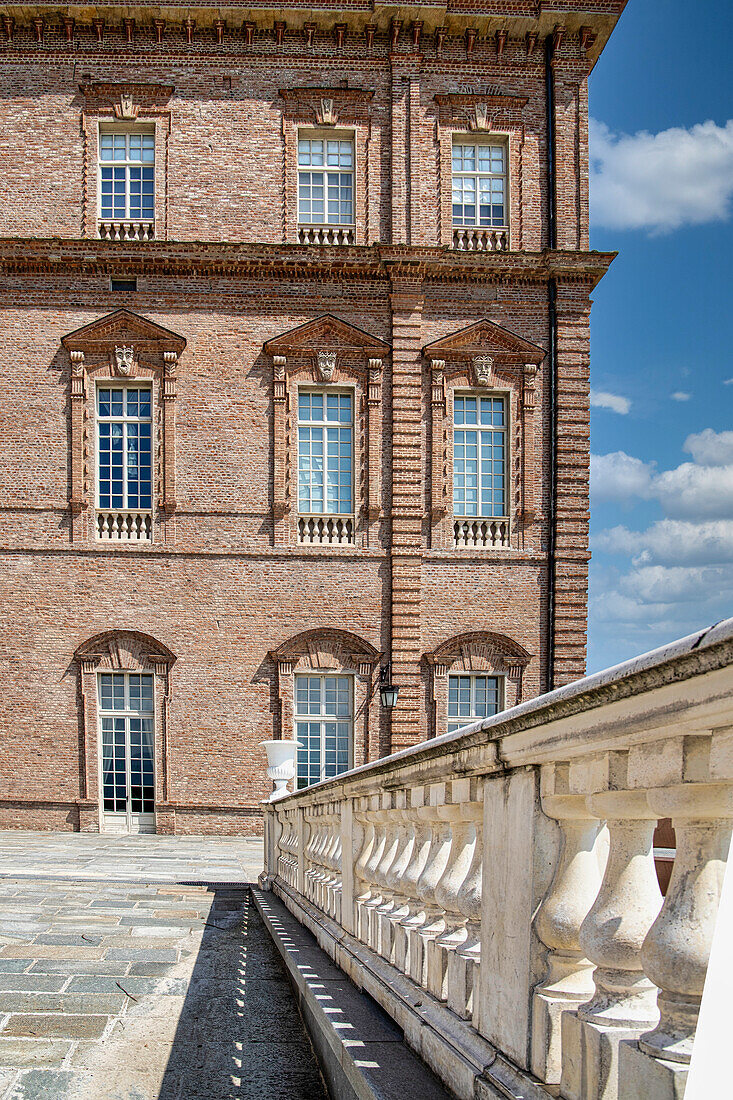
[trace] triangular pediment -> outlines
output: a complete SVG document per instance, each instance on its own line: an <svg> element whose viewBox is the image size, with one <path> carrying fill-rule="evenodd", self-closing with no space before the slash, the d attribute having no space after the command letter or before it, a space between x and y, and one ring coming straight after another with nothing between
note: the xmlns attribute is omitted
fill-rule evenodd
<svg viewBox="0 0 733 1100"><path fill-rule="evenodd" d="M427 345L423 349L425 355L431 359L468 358L485 353L500 357L516 359L526 362L539 364L547 354L544 349L489 320L483 319L475 323Z"/></svg>
<svg viewBox="0 0 733 1100"><path fill-rule="evenodd" d="M129 310L122 309L94 321L62 337L62 345L70 351L85 351L99 349L107 349L120 344L132 345L139 348L153 348L174 351L180 354L186 346L185 338Z"/></svg>
<svg viewBox="0 0 733 1100"><path fill-rule="evenodd" d="M332 315L327 314L310 321L271 339L264 344L265 352L272 355L285 355L324 349L332 349L343 353L347 352L381 357L390 352L390 345L357 327Z"/></svg>

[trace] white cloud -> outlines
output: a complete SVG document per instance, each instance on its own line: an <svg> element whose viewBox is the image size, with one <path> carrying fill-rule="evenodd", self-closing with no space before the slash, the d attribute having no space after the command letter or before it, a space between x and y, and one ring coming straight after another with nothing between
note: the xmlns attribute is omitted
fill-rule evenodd
<svg viewBox="0 0 733 1100"><path fill-rule="evenodd" d="M591 487L600 491L595 500L656 499L664 516L638 532L620 524L594 534L590 608L591 628L590 635L591 667L602 667L697 630L733 613L733 432L706 430L688 436L683 448L694 460L660 472L652 465L621 452L591 457Z"/></svg>
<svg viewBox="0 0 733 1100"><path fill-rule="evenodd" d="M733 378L728 379L724 380L723 384L726 385L733 385Z"/></svg>
<svg viewBox="0 0 733 1100"><path fill-rule="evenodd" d="M595 391L591 390L590 397L590 402L591 406L608 409L622 415L628 414L631 406L630 400L622 396L602 391Z"/></svg>
<svg viewBox="0 0 733 1100"><path fill-rule="evenodd" d="M733 518L733 466L702 466L686 463L672 470L663 472L654 480L651 492L659 501L666 515L672 518L697 519Z"/></svg>
<svg viewBox="0 0 733 1100"><path fill-rule="evenodd" d="M671 394L672 400L679 402L686 402L690 400L692 395L689 393L681 391L676 391Z"/></svg>
<svg viewBox="0 0 733 1100"><path fill-rule="evenodd" d="M593 539L592 548L617 555L630 556L635 566L655 564L668 565L713 565L733 562L733 520L714 520L697 523L689 521L665 519L656 522L644 531L633 531L621 525L601 531Z"/></svg>
<svg viewBox="0 0 733 1100"><path fill-rule="evenodd" d="M648 464L621 451L600 455L591 455L590 479L591 489L591 499L594 504L601 501L618 500L626 500L633 496L648 496L651 487L655 464Z"/></svg>
<svg viewBox="0 0 733 1100"><path fill-rule="evenodd" d="M708 428L699 433L689 435L685 441L683 448L685 452L691 454L695 462L702 465L715 466L725 466L733 463L733 431L724 431L717 433L712 429Z"/></svg>
<svg viewBox="0 0 733 1100"><path fill-rule="evenodd" d="M677 127L654 134L642 130L634 134L615 134L604 124L591 119L590 130L590 167L591 213L594 224L617 229L646 229L652 232L667 232L685 225L694 225L723 220L728 217L733 185L733 119L721 127L709 120L686 129Z"/></svg>

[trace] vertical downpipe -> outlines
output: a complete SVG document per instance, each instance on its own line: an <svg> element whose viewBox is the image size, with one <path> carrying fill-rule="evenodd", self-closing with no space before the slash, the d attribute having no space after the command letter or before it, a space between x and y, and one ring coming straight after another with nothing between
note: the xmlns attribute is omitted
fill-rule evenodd
<svg viewBox="0 0 733 1100"><path fill-rule="evenodd" d="M558 428L557 399L558 366L557 359L557 285L555 276L548 278L548 347L550 371L549 386L550 422L548 578L547 643L547 679L546 690L551 691L555 685L555 619L556 585L557 463L557 432ZM546 118L548 242L549 250L557 249L556 188L555 105L553 63L554 55L554 36L551 32L545 39Z"/></svg>

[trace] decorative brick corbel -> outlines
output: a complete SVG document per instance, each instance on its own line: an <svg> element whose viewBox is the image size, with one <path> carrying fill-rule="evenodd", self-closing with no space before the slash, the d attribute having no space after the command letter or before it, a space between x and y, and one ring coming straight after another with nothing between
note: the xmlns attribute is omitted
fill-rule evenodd
<svg viewBox="0 0 733 1100"><path fill-rule="evenodd" d="M378 519L381 513L381 488L380 484L382 419L381 386L383 362L381 358L369 358L368 363L367 404L368 470L368 498L365 502L365 511L370 522Z"/></svg>
<svg viewBox="0 0 733 1100"><path fill-rule="evenodd" d="M153 23L155 31L156 41L156 45L162 45L163 35L165 28L165 21L162 19L154 19Z"/></svg>
<svg viewBox="0 0 733 1100"><path fill-rule="evenodd" d="M447 513L445 466L444 460L445 448L445 384L444 379L445 359L432 359L431 364L431 512L434 522L441 522Z"/></svg>
<svg viewBox="0 0 733 1100"><path fill-rule="evenodd" d="M507 30L497 30L495 37L497 58L501 59L503 55L507 38Z"/></svg>
<svg viewBox="0 0 733 1100"><path fill-rule="evenodd" d="M96 43L102 45L104 38L105 22L103 18L94 18L92 23L96 37Z"/></svg>
<svg viewBox="0 0 733 1100"><path fill-rule="evenodd" d="M390 28L390 49L394 50L398 47L400 33L402 26L402 20L393 19Z"/></svg>
<svg viewBox="0 0 733 1100"><path fill-rule="evenodd" d="M251 46L253 43L253 39L255 27L254 23L250 21L246 21L243 25L244 42L246 46Z"/></svg>
<svg viewBox="0 0 733 1100"><path fill-rule="evenodd" d="M435 31L435 40L436 50L439 54L442 51L447 33L447 26L438 26Z"/></svg>
<svg viewBox="0 0 733 1100"><path fill-rule="evenodd" d="M123 23L125 35L125 40L127 44L132 44L134 35L135 23L134 19L130 18L124 18Z"/></svg>
<svg viewBox="0 0 733 1100"><path fill-rule="evenodd" d="M5 14L1 17L2 21L3 29L7 42L12 42L14 33L15 21L14 17Z"/></svg>
<svg viewBox="0 0 733 1100"><path fill-rule="evenodd" d="M175 427L177 387L176 369L179 357L175 351L163 351L164 369L162 393L163 409L164 456L163 463L163 491L162 508L167 515L176 511L176 470Z"/></svg>
<svg viewBox="0 0 733 1100"><path fill-rule="evenodd" d="M536 378L538 370L537 363L525 363L523 367L522 418L523 491L522 512L523 521L530 525L536 518L537 501L535 439Z"/></svg>
<svg viewBox="0 0 733 1100"><path fill-rule="evenodd" d="M525 39L527 56L532 56L536 47L538 36L537 32L527 32Z"/></svg>
<svg viewBox="0 0 733 1100"><path fill-rule="evenodd" d="M37 44L42 45L44 40L45 22L42 17L35 17L32 21Z"/></svg>
<svg viewBox="0 0 733 1100"><path fill-rule="evenodd" d="M347 27L346 23L339 23L334 26L335 41L337 49L343 49L345 42Z"/></svg>
<svg viewBox="0 0 733 1100"><path fill-rule="evenodd" d="M223 43L225 27L225 21L221 19L214 20L214 25L216 36L217 45L222 45Z"/></svg>
<svg viewBox="0 0 733 1100"><path fill-rule="evenodd" d="M84 353L80 351L71 351L71 382L70 387L71 409L71 490L69 502L72 518L72 524L76 526L78 517L87 506L84 487L84 424L85 386ZM74 529L73 533L76 537L80 533Z"/></svg>
<svg viewBox="0 0 733 1100"><path fill-rule="evenodd" d="M289 511L287 499L286 471L287 445L286 431L287 403L287 392L285 370L287 361L285 356L273 355L273 430L274 434L273 447L274 478L273 495L275 538L276 544L284 542L284 531L283 522Z"/></svg>
<svg viewBox="0 0 733 1100"><path fill-rule="evenodd" d="M283 46L285 29L286 25L284 21L276 21L274 25L275 41L276 46L280 47Z"/></svg>
<svg viewBox="0 0 733 1100"><path fill-rule="evenodd" d="M412 25L412 44L414 49L420 49L420 42L423 26L423 21L414 21Z"/></svg>
<svg viewBox="0 0 733 1100"><path fill-rule="evenodd" d="M189 16L184 22L187 44L191 45L193 41L193 35L195 27L195 21Z"/></svg>
<svg viewBox="0 0 733 1100"><path fill-rule="evenodd" d="M304 31L306 47L311 48L314 44L314 38L316 30L316 24L311 22L304 24Z"/></svg>
<svg viewBox="0 0 733 1100"><path fill-rule="evenodd" d="M476 28L468 28L465 33L465 37L466 53L469 58L472 55L478 32Z"/></svg>
<svg viewBox="0 0 733 1100"><path fill-rule="evenodd" d="M364 31L367 49L371 49L373 47L376 28L372 23L365 26Z"/></svg>
<svg viewBox="0 0 733 1100"><path fill-rule="evenodd" d="M75 29L75 21L73 17L69 16L63 16L62 21L64 29L65 41L68 43L72 43Z"/></svg>

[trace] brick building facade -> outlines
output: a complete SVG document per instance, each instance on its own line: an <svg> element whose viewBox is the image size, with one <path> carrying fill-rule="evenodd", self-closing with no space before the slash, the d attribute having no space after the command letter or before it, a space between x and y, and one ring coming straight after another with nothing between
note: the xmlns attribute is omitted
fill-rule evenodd
<svg viewBox="0 0 733 1100"><path fill-rule="evenodd" d="M590 293L613 257L588 250L587 76L624 5L623 0L575 0L553 5L517 0L425 7L346 2L338 13L311 3L275 10L253 0L244 6L103 7L4 4L0 13L0 327L2 568L0 826L256 833L266 792L262 739L299 735L301 781L385 754L573 679L584 672L587 586ZM390 659L400 698L392 712L379 706L378 671Z"/></svg>

